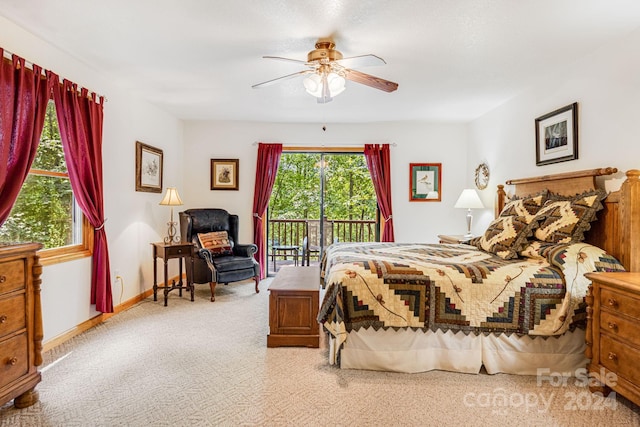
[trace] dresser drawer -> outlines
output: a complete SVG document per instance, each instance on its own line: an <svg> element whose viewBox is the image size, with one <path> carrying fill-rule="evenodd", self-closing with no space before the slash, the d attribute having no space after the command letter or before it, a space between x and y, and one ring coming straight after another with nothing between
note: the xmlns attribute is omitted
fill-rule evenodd
<svg viewBox="0 0 640 427"><path fill-rule="evenodd" d="M165 258L178 257L183 256L190 255L191 251L191 246L186 246L182 245L184 246L169 246L165 247L164 252L165 250Z"/></svg>
<svg viewBox="0 0 640 427"><path fill-rule="evenodd" d="M5 336L11 333L26 327L25 304L25 294L20 294L13 297L4 299L0 299L0 339Z"/></svg>
<svg viewBox="0 0 640 427"><path fill-rule="evenodd" d="M16 260L14 261L9 261L0 263L0 294L5 293L24 288L25 284L25 273L24 260Z"/></svg>
<svg viewBox="0 0 640 427"><path fill-rule="evenodd" d="M0 341L0 389L11 382L28 373L28 357L27 332L4 341Z"/></svg>
<svg viewBox="0 0 640 427"><path fill-rule="evenodd" d="M610 335L621 341L624 341L632 344L640 348L640 335L638 332L638 322L629 320L627 318L623 318L606 311L601 311L600 324L602 333Z"/></svg>
<svg viewBox="0 0 640 427"><path fill-rule="evenodd" d="M613 339L606 335L601 335L600 348L600 363L607 368L617 374L636 384L640 383L640 364L637 363L640 359L640 350L629 346L629 345Z"/></svg>
<svg viewBox="0 0 640 427"><path fill-rule="evenodd" d="M600 300L601 302L601 307L628 315L640 320L640 299L636 299L610 290L602 287Z"/></svg>

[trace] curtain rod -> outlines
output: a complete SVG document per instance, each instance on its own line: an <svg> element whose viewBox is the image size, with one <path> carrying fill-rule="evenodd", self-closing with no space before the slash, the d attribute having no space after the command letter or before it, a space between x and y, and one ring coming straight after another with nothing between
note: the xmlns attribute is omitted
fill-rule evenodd
<svg viewBox="0 0 640 427"><path fill-rule="evenodd" d="M14 55L24 60L25 61L25 65L33 71L33 66L38 64L36 64L19 55L15 54L12 52L0 47L3 52L3 58L10 60L12 60L12 56ZM95 94L98 98L102 98L104 103L109 100L104 96L100 95L96 92L89 89L83 86L80 87L86 89L91 93ZM44 67L39 67L42 69L41 74L46 76L46 71Z"/></svg>
<svg viewBox="0 0 640 427"><path fill-rule="evenodd" d="M281 144L284 146L308 146L332 148L333 147L361 147L366 144L350 143L338 143L327 145L323 143L319 145L318 143L309 142L307 143L301 143ZM397 143L388 143L388 145L395 147L397 146ZM262 141L256 141L251 145L258 145ZM377 143L380 144L382 143Z"/></svg>

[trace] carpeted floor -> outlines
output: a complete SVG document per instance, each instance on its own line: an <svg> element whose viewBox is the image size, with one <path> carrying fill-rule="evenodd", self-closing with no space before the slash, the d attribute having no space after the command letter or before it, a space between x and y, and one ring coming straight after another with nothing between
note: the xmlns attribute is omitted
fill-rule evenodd
<svg viewBox="0 0 640 427"><path fill-rule="evenodd" d="M91 330L46 353L42 371L43 381L37 386L41 401L31 407L16 411L10 403L0 407L0 426L136 426L293 425L297 426L458 425L519 425L570 426L621 425L640 426L640 409L623 398L599 399L570 379L566 385L539 383L535 376L475 375L435 371L417 374L341 370L327 365L325 348L265 348L268 329L268 281L262 281L260 294L254 294L251 282L218 287L216 303L209 302L208 285L197 285L195 303L171 293L168 308L150 298Z"/></svg>

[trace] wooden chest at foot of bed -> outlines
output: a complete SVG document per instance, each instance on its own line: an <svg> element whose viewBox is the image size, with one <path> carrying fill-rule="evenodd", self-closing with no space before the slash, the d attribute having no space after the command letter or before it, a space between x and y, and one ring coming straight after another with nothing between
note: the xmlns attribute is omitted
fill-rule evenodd
<svg viewBox="0 0 640 427"><path fill-rule="evenodd" d="M268 288L270 292L269 303L269 319L270 333L267 337L267 347L296 346L319 348L319 326L317 319L319 304L319 271L317 267L305 267L285 266L280 269L275 278Z"/></svg>
<svg viewBox="0 0 640 427"><path fill-rule="evenodd" d="M588 368L590 375L594 376L603 385L590 387L591 391L600 391L606 396L610 390L614 390L635 403L640 404L640 348L640 273L589 273L585 276L593 281L586 299L588 305L587 345L586 356L592 358Z"/></svg>

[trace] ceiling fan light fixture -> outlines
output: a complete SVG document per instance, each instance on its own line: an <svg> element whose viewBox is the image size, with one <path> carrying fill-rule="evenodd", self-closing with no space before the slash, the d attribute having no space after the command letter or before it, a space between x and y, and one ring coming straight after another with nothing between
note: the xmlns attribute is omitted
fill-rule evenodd
<svg viewBox="0 0 640 427"><path fill-rule="evenodd" d="M387 63L381 58L372 54L361 55L344 58L342 54L335 49L335 44L328 40L317 41L314 50L308 53L306 61L274 56L264 56L264 58L283 60L305 65L307 69L255 84L251 88L257 88L300 76L306 76L303 81L306 91L317 99L318 103L326 103L330 101L336 96L344 91L346 80L387 92L392 92L398 89L398 84L378 77L355 70L353 66L380 65Z"/></svg>
<svg viewBox="0 0 640 427"><path fill-rule="evenodd" d="M307 92L313 96L318 97L322 96L322 92L323 88L322 79L320 75L316 73L314 73L304 78L303 84Z"/></svg>
<svg viewBox="0 0 640 427"><path fill-rule="evenodd" d="M330 93L332 97L336 96L344 91L346 82L345 78L336 73L332 72L327 75L327 81L329 88Z"/></svg>
<svg viewBox="0 0 640 427"><path fill-rule="evenodd" d="M307 92L318 99L318 102L323 103L329 102L331 99L344 91L346 82L345 78L335 72L331 72L327 74L323 73L312 73L303 80L303 84Z"/></svg>

